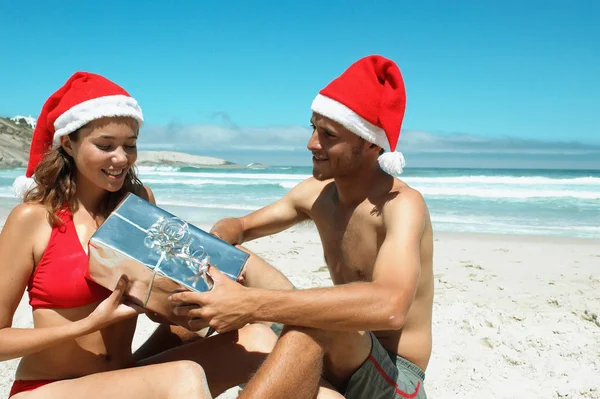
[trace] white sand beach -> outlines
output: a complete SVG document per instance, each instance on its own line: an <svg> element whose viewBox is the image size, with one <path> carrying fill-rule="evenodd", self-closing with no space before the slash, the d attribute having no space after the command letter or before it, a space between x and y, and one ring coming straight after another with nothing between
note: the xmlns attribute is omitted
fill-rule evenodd
<svg viewBox="0 0 600 399"><path fill-rule="evenodd" d="M425 387L430 398L600 398L600 240L444 233L437 233L435 240L435 268L434 346L432 358L426 374ZM299 288L331 285L324 262L319 238L312 225L301 225L281 234L250 242L246 245L284 272ZM0 363L0 397L7 397L17 360ZM25 295L15 315L13 327L31 327L31 311ZM134 345L138 346L152 331L154 324L144 317L140 321ZM219 398L234 398L238 388L233 388Z"/></svg>

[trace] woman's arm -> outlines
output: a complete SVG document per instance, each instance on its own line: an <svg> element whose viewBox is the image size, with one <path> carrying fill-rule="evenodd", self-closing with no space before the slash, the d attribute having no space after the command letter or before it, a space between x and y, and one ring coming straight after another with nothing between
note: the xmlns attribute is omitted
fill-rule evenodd
<svg viewBox="0 0 600 399"><path fill-rule="evenodd" d="M12 359L39 352L48 348L87 334L113 323L137 315L137 311L128 306L121 304L122 293L126 287L122 281L113 294L99 305L97 309L85 319L59 326L39 328L12 328L12 320L23 294L34 267L33 249L37 233L47 222L45 209L34 205L23 204L16 207L9 215L5 225L0 234L0 361Z"/></svg>

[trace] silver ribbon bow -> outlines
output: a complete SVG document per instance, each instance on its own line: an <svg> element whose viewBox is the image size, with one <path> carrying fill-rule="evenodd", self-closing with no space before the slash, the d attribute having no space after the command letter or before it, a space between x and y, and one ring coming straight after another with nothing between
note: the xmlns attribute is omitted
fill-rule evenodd
<svg viewBox="0 0 600 399"><path fill-rule="evenodd" d="M155 273L159 271L161 263L165 260L174 260L186 266L194 275L185 279L192 280L195 285L201 277L208 287L211 287L207 274L210 257L203 246L194 246L193 238L187 223L177 218L167 218L162 216L148 229L144 244L149 248L157 250L161 256L154 269Z"/></svg>

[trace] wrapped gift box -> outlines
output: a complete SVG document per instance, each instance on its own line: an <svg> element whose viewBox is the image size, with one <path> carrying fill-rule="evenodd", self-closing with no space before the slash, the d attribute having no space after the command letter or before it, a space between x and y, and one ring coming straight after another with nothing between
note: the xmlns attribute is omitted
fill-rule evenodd
<svg viewBox="0 0 600 399"><path fill-rule="evenodd" d="M129 280L127 295L131 301L177 324L187 327L187 319L173 314L173 306L166 298L174 291L190 290L202 292L212 289L210 277L205 273L209 263L234 280L238 278L248 258L249 254L186 222L157 206L152 204L133 194L128 194L95 233L91 238L89 244L89 278L108 289L114 289L121 275L126 274Z"/></svg>

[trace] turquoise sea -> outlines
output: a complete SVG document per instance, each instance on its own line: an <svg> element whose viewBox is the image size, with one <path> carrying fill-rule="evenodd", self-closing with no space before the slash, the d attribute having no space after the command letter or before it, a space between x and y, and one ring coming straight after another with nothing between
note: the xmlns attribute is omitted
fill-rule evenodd
<svg viewBox="0 0 600 399"><path fill-rule="evenodd" d="M600 238L600 170L520 170L411 168L403 172L402 179L423 194L429 206L435 229L439 231L543 235ZM278 199L300 181L310 176L311 167L288 167L280 166L261 169L227 170L161 167L139 167L139 174L145 184L151 187L155 194L158 204L173 213L190 221L210 224L223 217L243 215ZM23 169L0 170L0 205L4 207L15 205L11 186L15 177L24 173Z"/></svg>

